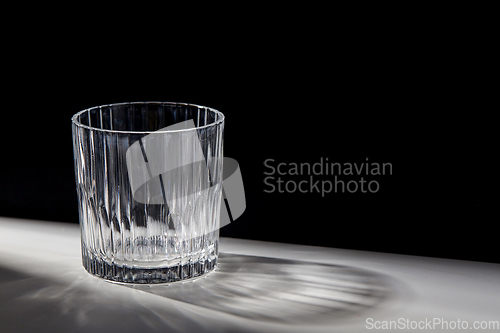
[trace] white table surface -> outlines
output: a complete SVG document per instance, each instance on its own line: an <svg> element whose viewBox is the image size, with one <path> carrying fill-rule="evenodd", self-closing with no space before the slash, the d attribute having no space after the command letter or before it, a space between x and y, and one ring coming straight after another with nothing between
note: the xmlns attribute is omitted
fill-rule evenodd
<svg viewBox="0 0 500 333"><path fill-rule="evenodd" d="M91 276L82 267L80 253L80 237L78 225L43 221L34 221L0 217L0 332L277 332L350 332L383 331L374 328L385 324L400 325L389 331L401 331L420 325L419 331L457 332L458 328L452 329L453 325L468 325L469 329L459 331L496 331L500 330L472 330L473 324L500 325L500 265L484 263L285 244L226 238L220 240L220 266L216 271L196 280L165 285L142 286L114 284Z"/></svg>

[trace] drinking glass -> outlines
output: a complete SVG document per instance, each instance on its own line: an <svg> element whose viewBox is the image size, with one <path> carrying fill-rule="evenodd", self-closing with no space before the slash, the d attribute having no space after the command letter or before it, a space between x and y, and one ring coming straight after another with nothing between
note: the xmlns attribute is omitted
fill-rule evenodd
<svg viewBox="0 0 500 333"><path fill-rule="evenodd" d="M133 102L98 106L78 112L72 118L73 141L83 264L86 270L93 275L112 281L130 283L160 283L178 281L202 275L211 271L217 266L218 258L219 220L221 205L224 114L214 109L193 104L162 102Z"/></svg>

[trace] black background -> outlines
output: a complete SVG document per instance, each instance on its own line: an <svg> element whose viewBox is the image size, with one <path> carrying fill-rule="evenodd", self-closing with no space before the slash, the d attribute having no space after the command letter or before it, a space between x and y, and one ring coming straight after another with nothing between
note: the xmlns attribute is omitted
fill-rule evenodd
<svg viewBox="0 0 500 333"><path fill-rule="evenodd" d="M480 98L472 94L473 82L466 79L472 70L456 53L457 47L440 38L426 39L412 33L388 36L367 30L351 35L335 32L320 35L289 29L255 36L248 32L228 38L222 47L207 36L204 44L179 45L172 41L156 40L152 42L121 32L104 42L95 43L83 33L64 35L56 28L30 34L11 42L5 69L6 99L2 112L2 142L0 172L0 216L78 223L77 201L74 176L70 117L81 109L103 104L133 101L168 101L193 103L213 107L226 114L224 155L240 162L248 208L239 219L221 230L220 236L364 250L493 262L499 262L490 201L486 194L488 174L484 167L490 158L484 153L482 123L487 122L478 111L482 108ZM381 186L377 193L331 193L323 197L317 193L265 193L265 159L289 163L318 162L321 157L340 163L378 162L393 164L393 174L375 178ZM122 43L119 38L134 38L134 42Z"/></svg>

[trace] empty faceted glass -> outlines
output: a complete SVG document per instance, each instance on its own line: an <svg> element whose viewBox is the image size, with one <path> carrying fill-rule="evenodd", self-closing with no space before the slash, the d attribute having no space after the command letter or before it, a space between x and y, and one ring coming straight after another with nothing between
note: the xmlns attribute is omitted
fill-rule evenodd
<svg viewBox="0 0 500 333"><path fill-rule="evenodd" d="M216 110L192 104L161 102L137 102L105 105L84 110L74 115L72 121L76 179L79 204L83 265L89 273L112 281L138 283L157 283L177 281L205 274L216 267L218 258L219 221L221 202L224 115Z"/></svg>

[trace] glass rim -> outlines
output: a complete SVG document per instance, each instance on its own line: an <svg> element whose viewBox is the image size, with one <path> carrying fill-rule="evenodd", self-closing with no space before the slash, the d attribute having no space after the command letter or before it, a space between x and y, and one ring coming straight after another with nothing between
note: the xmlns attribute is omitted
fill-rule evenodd
<svg viewBox="0 0 500 333"><path fill-rule="evenodd" d="M223 123L225 119L225 117L223 113L213 108L208 107L191 103L175 102L147 101L139 101L137 102L125 102L117 103L105 104L84 109L80 111L73 115L71 119L73 124L78 127L81 127L93 131L98 131L111 133L134 134L168 133L180 132L184 132L206 128L207 128ZM192 128L172 130L151 130L143 131L121 130L104 129L82 124L77 118L85 112L88 112L95 109L99 109L105 107L110 107L124 105L133 105L136 104L138 105L143 104L154 104L169 105L173 106L178 105L195 107L199 109L204 109L213 112L221 118L209 124L200 126L196 126Z"/></svg>

